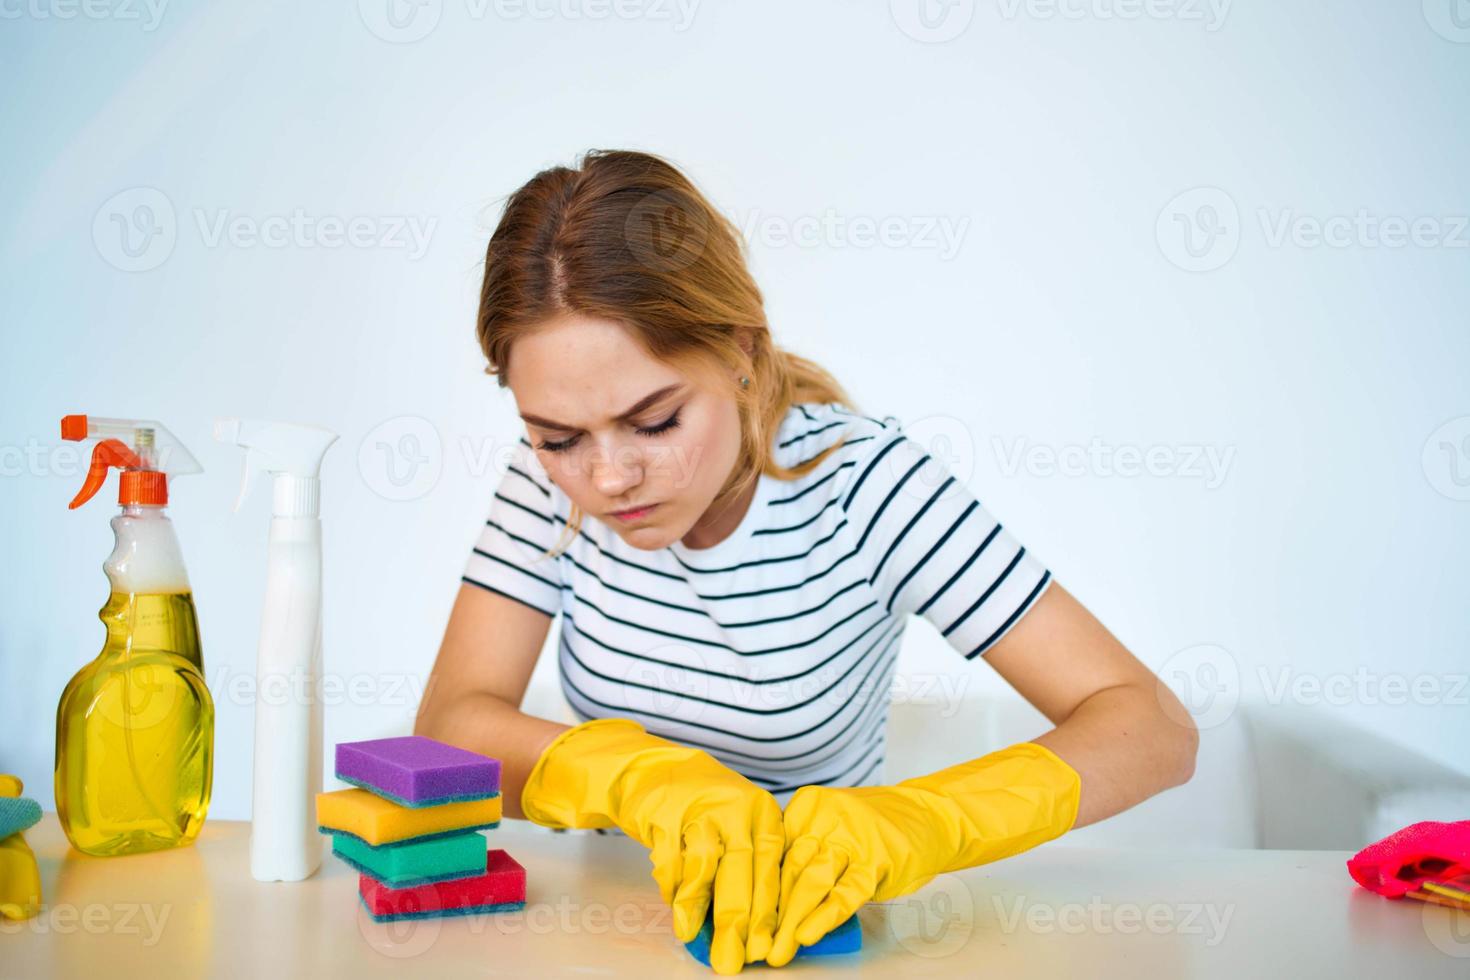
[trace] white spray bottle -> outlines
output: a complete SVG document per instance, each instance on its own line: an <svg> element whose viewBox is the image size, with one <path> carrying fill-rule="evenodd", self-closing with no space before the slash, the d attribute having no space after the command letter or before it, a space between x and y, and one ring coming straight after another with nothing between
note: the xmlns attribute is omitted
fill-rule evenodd
<svg viewBox="0 0 1470 980"><path fill-rule="evenodd" d="M234 509L238 511L257 472L273 473L273 513L269 534L267 579L257 662L250 855L252 876L258 881L298 881L310 877L322 863L323 845L314 814L315 795L322 790L322 708L317 684L321 668L321 523L319 515L319 470L323 456L338 434L315 426L220 417L214 422L214 440L246 448L243 481Z"/></svg>

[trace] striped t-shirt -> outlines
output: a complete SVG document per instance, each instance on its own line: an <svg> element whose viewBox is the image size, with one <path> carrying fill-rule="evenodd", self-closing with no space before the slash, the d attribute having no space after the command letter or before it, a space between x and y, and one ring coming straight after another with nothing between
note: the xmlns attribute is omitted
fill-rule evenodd
<svg viewBox="0 0 1470 980"><path fill-rule="evenodd" d="M578 536L554 560L543 555L563 537L571 501L551 480L523 436L491 502L488 521L466 565L463 579L551 615L562 613L558 669L564 694L578 718L629 717L659 736L700 748L774 794L782 806L802 784L851 786L882 784L889 686L908 614L923 615L966 659L982 655L1030 608L1052 580L1049 571L892 417L878 421L831 403L793 405L774 439L776 461L790 467L841 441L846 443L803 478L788 483L763 474L739 529L710 548L691 549L679 541L653 552L634 548L594 517L584 517Z"/></svg>

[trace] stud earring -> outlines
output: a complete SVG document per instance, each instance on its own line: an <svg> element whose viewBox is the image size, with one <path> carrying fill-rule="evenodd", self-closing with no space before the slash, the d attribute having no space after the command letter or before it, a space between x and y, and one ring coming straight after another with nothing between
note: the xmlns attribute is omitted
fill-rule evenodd
<svg viewBox="0 0 1470 980"><path fill-rule="evenodd" d="M740 379L740 384L743 389L748 389L750 379L743 375Z"/></svg>

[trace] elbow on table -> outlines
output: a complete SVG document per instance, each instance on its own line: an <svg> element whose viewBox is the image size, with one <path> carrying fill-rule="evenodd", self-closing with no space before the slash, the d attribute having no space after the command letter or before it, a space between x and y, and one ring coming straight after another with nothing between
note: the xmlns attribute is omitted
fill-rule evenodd
<svg viewBox="0 0 1470 980"><path fill-rule="evenodd" d="M1195 772L1200 734L1194 718L1175 694L1161 680L1155 679L1151 685L1152 691L1138 691L1138 698L1151 707L1145 711L1152 716L1153 743L1159 746L1160 760L1157 764L1163 771L1165 785L1161 788L1170 788L1190 782Z"/></svg>
<svg viewBox="0 0 1470 980"><path fill-rule="evenodd" d="M1182 785L1190 781L1195 773L1200 736L1197 725L1188 713L1184 713L1182 719L1170 718L1170 726L1174 732L1174 763L1172 771L1173 775L1170 787Z"/></svg>

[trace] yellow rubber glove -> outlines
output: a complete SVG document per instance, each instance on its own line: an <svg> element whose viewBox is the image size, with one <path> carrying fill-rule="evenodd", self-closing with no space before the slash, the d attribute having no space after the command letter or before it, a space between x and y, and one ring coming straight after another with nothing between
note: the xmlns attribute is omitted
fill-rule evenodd
<svg viewBox="0 0 1470 980"><path fill-rule="evenodd" d="M39 869L36 859L21 833L14 833L0 840L0 917L13 920L29 919L38 913L41 895Z"/></svg>
<svg viewBox="0 0 1470 980"><path fill-rule="evenodd" d="M781 808L773 796L704 752L652 735L631 719L611 718L591 720L561 733L541 755L528 778L521 796L522 811L534 823L553 828L618 828L650 850L654 878L664 901L672 906L675 937L686 943L698 934L713 903L713 936L709 960L716 973L731 974L764 957L770 948L776 923L783 837Z"/></svg>
<svg viewBox="0 0 1470 980"><path fill-rule="evenodd" d="M871 900L886 901L915 891L941 873L972 867L1016 854L1064 834L1074 826L1080 798L1081 776L1070 766L1042 745L1027 741L929 775L887 786L839 788L806 785L795 792L783 812L786 843L782 866L779 923L767 964L782 967L794 957L799 945L813 944Z"/></svg>
<svg viewBox="0 0 1470 980"><path fill-rule="evenodd" d="M23 920L33 917L39 910L41 891L38 865L33 853L19 832L0 839L0 918ZM0 797L19 797L24 788L19 777L11 775L0 775Z"/></svg>

